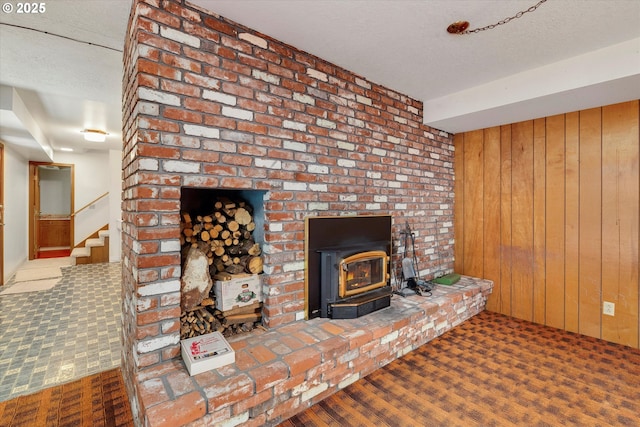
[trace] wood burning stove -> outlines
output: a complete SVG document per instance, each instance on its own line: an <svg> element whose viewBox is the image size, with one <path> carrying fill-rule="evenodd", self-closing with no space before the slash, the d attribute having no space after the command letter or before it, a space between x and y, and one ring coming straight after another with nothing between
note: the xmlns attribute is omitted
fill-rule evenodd
<svg viewBox="0 0 640 427"><path fill-rule="evenodd" d="M339 297L344 298L372 290L386 285L388 257L385 251L368 251L355 254L341 260L338 266L339 274L338 286L339 290Z"/></svg>
<svg viewBox="0 0 640 427"><path fill-rule="evenodd" d="M388 215L369 215L365 216L319 217L309 217L305 219L305 314L308 319L318 317L341 318L355 318L390 305L391 286L389 281L390 261L392 250L392 240L391 236L392 218Z"/></svg>
<svg viewBox="0 0 640 427"><path fill-rule="evenodd" d="M354 247L328 248L319 250L320 258L320 317L325 317L342 319L355 318L389 306L391 295L389 284L389 257L386 251L387 242L376 242Z"/></svg>

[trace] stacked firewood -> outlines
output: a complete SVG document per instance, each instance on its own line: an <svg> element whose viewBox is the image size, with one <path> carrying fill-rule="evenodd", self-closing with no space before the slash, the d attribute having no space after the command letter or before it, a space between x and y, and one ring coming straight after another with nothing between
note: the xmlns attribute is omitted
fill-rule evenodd
<svg viewBox="0 0 640 427"><path fill-rule="evenodd" d="M225 311L221 311L215 308L213 298L205 298L201 306L195 308L195 309L183 312L181 316L181 339L189 338L217 331L228 337L229 336L250 331L261 326L261 315L262 303L255 303L248 306L240 307Z"/></svg>
<svg viewBox="0 0 640 427"><path fill-rule="evenodd" d="M191 310L183 311L181 315L181 339L189 338L217 331L224 332L224 329L219 321L207 307L213 302L210 297L202 301L202 305Z"/></svg>
<svg viewBox="0 0 640 427"><path fill-rule="evenodd" d="M191 214L186 212L182 212L181 233L181 242L184 248L203 242L208 245L207 252L210 262L210 272L212 277L219 272L226 272L232 274L246 273L259 274L263 269L263 263L260 246L254 241L252 233L256 226L254 222L250 205L243 201L236 202L226 198L220 198L215 202L213 212L206 215L198 215L193 218Z"/></svg>
<svg viewBox="0 0 640 427"><path fill-rule="evenodd" d="M241 200L231 200L227 198L218 198L213 205L213 210L204 215L181 212L181 239L183 259L183 265L190 247L195 246L204 252L208 259L210 277L215 280L228 280L239 273L260 274L263 269L260 245L254 241L253 235L256 225L253 219L253 210L250 205ZM227 336L249 331L261 325L261 314L262 302L225 311L217 310L216 305L215 287L211 287L208 297L203 298L202 302L192 309L183 311L181 315L181 340L217 331Z"/></svg>

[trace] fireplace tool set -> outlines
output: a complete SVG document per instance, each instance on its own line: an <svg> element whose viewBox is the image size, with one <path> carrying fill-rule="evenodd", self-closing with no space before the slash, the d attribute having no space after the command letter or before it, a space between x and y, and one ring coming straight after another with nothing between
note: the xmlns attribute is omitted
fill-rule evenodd
<svg viewBox="0 0 640 427"><path fill-rule="evenodd" d="M433 284L420 278L415 247L415 235L411 229L407 221L404 229L399 233L403 236L404 248L403 258L401 264L401 288L396 293L402 296L417 294L423 296L431 296L431 292L433 288ZM411 241L411 257L408 256L409 248L409 238ZM398 282L397 273L396 271L396 282Z"/></svg>

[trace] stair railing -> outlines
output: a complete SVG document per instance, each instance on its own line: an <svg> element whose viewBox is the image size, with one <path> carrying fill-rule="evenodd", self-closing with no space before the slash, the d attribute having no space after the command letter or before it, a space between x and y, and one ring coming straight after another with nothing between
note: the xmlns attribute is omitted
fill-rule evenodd
<svg viewBox="0 0 640 427"><path fill-rule="evenodd" d="M75 216L84 210L95 204L102 199L109 195L109 192L106 192L81 208L77 210L71 214L71 218Z"/></svg>

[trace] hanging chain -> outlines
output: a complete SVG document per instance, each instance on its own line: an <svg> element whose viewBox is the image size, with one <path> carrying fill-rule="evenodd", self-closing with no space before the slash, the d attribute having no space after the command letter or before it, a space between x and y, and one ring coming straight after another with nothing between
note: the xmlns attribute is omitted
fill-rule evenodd
<svg viewBox="0 0 640 427"><path fill-rule="evenodd" d="M487 30L493 29L498 26L503 25L515 19L521 18L524 14L529 12L533 12L540 6L548 0L540 0L537 4L523 11L518 12L517 14L511 17L506 18L497 22L497 23L489 25L484 27L478 28L472 30L468 30L460 32L459 34L467 34L476 33Z"/></svg>

